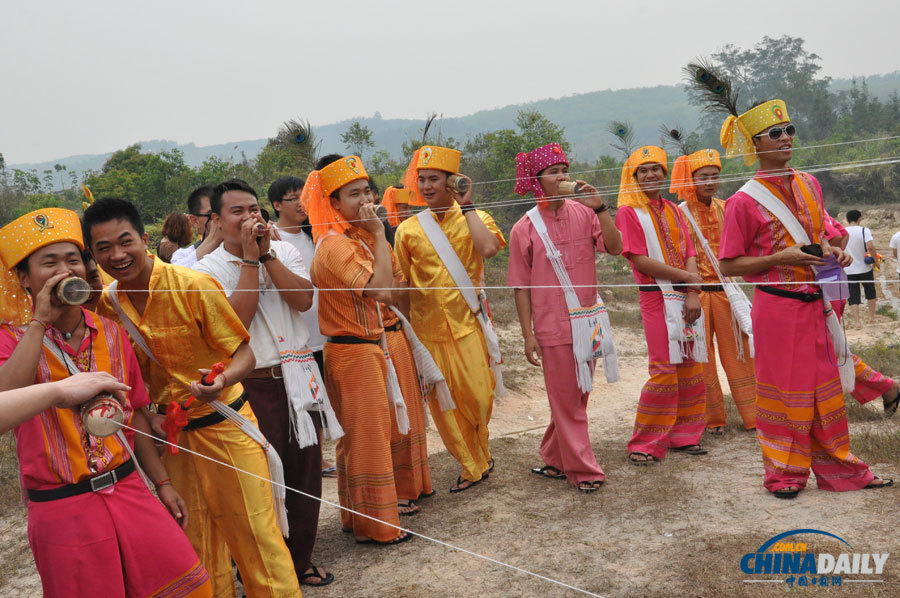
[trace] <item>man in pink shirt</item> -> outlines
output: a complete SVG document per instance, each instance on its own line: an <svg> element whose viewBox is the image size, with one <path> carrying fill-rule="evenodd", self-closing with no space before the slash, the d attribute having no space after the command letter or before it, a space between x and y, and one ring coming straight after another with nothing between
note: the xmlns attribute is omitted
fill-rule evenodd
<svg viewBox="0 0 900 598"><path fill-rule="evenodd" d="M564 478L584 492L597 491L606 477L592 452L587 423L586 407L589 393L579 386L570 315L562 284L547 253L547 248L530 215L526 214L513 227L510 236L510 258L507 285L515 288L515 300L525 345L525 356L532 365L542 366L551 410L551 421L542 440L540 454L546 465L532 471L551 478ZM541 218L552 245L559 253L574 292L581 307L593 306L597 302L595 252L621 253L621 236L595 188L579 180L578 193L569 199L559 191L559 183L569 180L567 158L560 145L553 143L518 155L516 192L523 196L530 191L537 200L538 209L532 215Z"/></svg>

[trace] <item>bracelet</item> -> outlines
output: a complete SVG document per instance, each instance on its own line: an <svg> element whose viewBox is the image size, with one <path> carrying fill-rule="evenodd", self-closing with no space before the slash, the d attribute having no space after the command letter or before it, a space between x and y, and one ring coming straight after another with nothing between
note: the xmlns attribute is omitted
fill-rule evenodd
<svg viewBox="0 0 900 598"><path fill-rule="evenodd" d="M594 213L598 215L604 212L609 208L606 204L602 204L601 207L593 209Z"/></svg>
<svg viewBox="0 0 900 598"><path fill-rule="evenodd" d="M241 261L241 265L242 267L246 266L251 267L259 267L260 265L260 261L258 260L250 260L242 258Z"/></svg>
<svg viewBox="0 0 900 598"><path fill-rule="evenodd" d="M35 322L39 323L43 327L45 331L49 330L52 326L52 324L49 324L37 318L32 318L29 323Z"/></svg>
<svg viewBox="0 0 900 598"><path fill-rule="evenodd" d="M158 491L162 486L167 485L171 485L171 482L169 478L167 478L155 484L154 485L156 490Z"/></svg>
<svg viewBox="0 0 900 598"><path fill-rule="evenodd" d="M473 204L466 204L460 207L463 214L467 214L469 212L477 210Z"/></svg>

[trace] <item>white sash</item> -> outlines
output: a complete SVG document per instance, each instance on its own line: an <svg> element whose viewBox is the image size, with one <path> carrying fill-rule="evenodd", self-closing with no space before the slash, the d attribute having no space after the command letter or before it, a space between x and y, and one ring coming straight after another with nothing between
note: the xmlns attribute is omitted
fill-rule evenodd
<svg viewBox="0 0 900 598"><path fill-rule="evenodd" d="M806 231L791 210L766 187L755 179L751 179L744 184L740 190L751 197L779 220L796 243L800 245L809 245L811 241ZM839 370L842 387L845 392L851 392L855 386L855 365L840 322L828 301L823 300L824 315L828 332L831 337Z"/></svg>
<svg viewBox="0 0 900 598"><path fill-rule="evenodd" d="M732 313L732 330L734 337L738 361L745 361L743 345L741 333L747 334L749 340L750 358L754 357L755 351L753 339L751 311L752 305L747 296L730 277L725 277L720 269L717 257L714 253L690 210L687 202L682 202L679 207L691 225L707 258L715 272L726 293Z"/></svg>
<svg viewBox="0 0 900 598"><path fill-rule="evenodd" d="M669 359L671 364L681 364L685 358L691 358L700 364L708 361L703 313L692 323L687 323L684 319L683 311L687 293L675 290L669 280L657 278L655 280L661 290L664 304L669 346ZM642 227L648 250L648 257L662 263L666 263L649 210L638 208L633 208Z"/></svg>
<svg viewBox="0 0 900 598"><path fill-rule="evenodd" d="M206 403L226 419L232 422L256 442L264 449L267 459L277 521L284 537L289 537L289 527L286 513L285 500L286 494L282 461L277 452L260 431L251 421L218 400L214 400ZM117 280L114 280L107 289L114 308L119 316L121 322L132 339L145 354L155 363L165 369L152 352L147 343L135 324L125 313L118 302L117 293Z"/></svg>
<svg viewBox="0 0 900 598"><path fill-rule="evenodd" d="M441 411L448 411L456 408L445 379L430 353L417 337L410 323L400 310L392 305L390 308L400 320L405 335L410 346L424 399L435 388L437 401Z"/></svg>
<svg viewBox="0 0 900 598"><path fill-rule="evenodd" d="M494 393L496 397L501 398L507 394L503 382L501 369L502 357L498 338L486 308L486 296L483 289L476 293L469 275L445 234L435 219L431 210L427 208L417 214L417 218L423 229L427 238L450 275L482 329L490 361L490 366L495 380Z"/></svg>
<svg viewBox="0 0 900 598"><path fill-rule="evenodd" d="M69 355L66 353L45 335L42 338L43 345L64 365L71 375L79 372L78 368ZM154 486L142 468L133 450L124 433L124 430L120 428L115 434L118 441L123 445L133 462L141 478L150 490L154 491Z"/></svg>
<svg viewBox="0 0 900 598"><path fill-rule="evenodd" d="M595 305L583 308L576 294L560 253L551 240L539 209L536 205L526 213L543 243L547 257L553 267L563 292L568 310L573 346L573 354L576 362L577 378L580 390L588 393L592 388L592 375L591 366L596 359L602 356L604 361L604 370L607 382L612 383L617 381L619 377L617 357L608 314L601 297L597 294Z"/></svg>

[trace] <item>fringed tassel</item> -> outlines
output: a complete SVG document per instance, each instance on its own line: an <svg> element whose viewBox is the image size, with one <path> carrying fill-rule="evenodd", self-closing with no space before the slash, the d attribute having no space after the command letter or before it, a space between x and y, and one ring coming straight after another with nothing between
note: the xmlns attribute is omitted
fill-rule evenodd
<svg viewBox="0 0 900 598"><path fill-rule="evenodd" d="M332 440L336 440L344 436L344 432L336 415L327 398L320 407L320 417L324 417L323 435Z"/></svg>
<svg viewBox="0 0 900 598"><path fill-rule="evenodd" d="M298 405L291 405L290 414L290 432L297 441L298 447L302 449L314 445L318 443L318 434L313 420L309 412L304 410Z"/></svg>
<svg viewBox="0 0 900 598"><path fill-rule="evenodd" d="M616 383L619 379L619 371L617 355L608 313L605 309L600 314L602 330L601 344L603 353L604 372L607 383ZM598 295L598 302L601 301Z"/></svg>
<svg viewBox="0 0 900 598"><path fill-rule="evenodd" d="M284 537L289 537L289 527L285 505L286 489L285 491L283 464L275 449L270 445L261 432L252 422L220 401L209 401L208 405L225 418L233 423L262 447L266 454L274 502L278 523Z"/></svg>
<svg viewBox="0 0 900 598"><path fill-rule="evenodd" d="M743 345L743 337L738 323L733 313L732 312L731 323L731 327L736 349L736 356L739 362L746 362L746 357Z"/></svg>
<svg viewBox="0 0 900 598"><path fill-rule="evenodd" d="M829 304L825 301L825 309L826 329L831 338L834 350L836 364L838 367L843 391L848 393L853 391L855 387L855 365L840 322Z"/></svg>
<svg viewBox="0 0 900 598"><path fill-rule="evenodd" d="M409 421L406 404L403 397L398 378L392 360L387 352L384 353L387 361L387 391L388 397L393 404L398 428L400 434L405 435L409 433Z"/></svg>
<svg viewBox="0 0 900 598"><path fill-rule="evenodd" d="M576 360L576 375L579 388L582 392L587 393L592 390L593 380L591 369L588 362L580 361Z"/></svg>
<svg viewBox="0 0 900 598"><path fill-rule="evenodd" d="M494 378L494 398L502 398L506 396L507 392L503 380L502 372L500 363L496 363L492 361L490 368Z"/></svg>
<svg viewBox="0 0 900 598"><path fill-rule="evenodd" d="M441 410L442 411L447 411L455 409L456 407L448 386L445 380L441 380L434 385L436 399Z"/></svg>

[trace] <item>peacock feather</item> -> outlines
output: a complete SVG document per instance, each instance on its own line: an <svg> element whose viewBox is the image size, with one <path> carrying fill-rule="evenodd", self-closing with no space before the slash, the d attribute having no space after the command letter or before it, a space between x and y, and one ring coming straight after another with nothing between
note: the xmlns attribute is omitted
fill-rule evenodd
<svg viewBox="0 0 900 598"><path fill-rule="evenodd" d="M611 143L610 145L623 153L626 159L631 155L636 148L634 146L634 133L631 124L623 121L611 121L608 125L608 131L614 135L618 139L618 143Z"/></svg>
<svg viewBox="0 0 900 598"><path fill-rule="evenodd" d="M737 116L739 115L738 104L739 90L733 86L724 70L709 59L705 58L699 58L683 68L684 77L688 85L688 91L690 95L704 110L712 112L723 112Z"/></svg>
<svg viewBox="0 0 900 598"><path fill-rule="evenodd" d="M683 129L679 127L674 128L670 128L663 124L660 128L663 146L670 145L674 145L680 151L681 155L688 155L695 151L693 141L690 136L686 135Z"/></svg>

